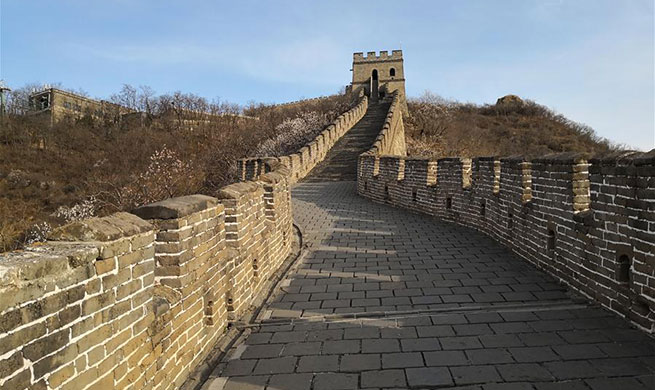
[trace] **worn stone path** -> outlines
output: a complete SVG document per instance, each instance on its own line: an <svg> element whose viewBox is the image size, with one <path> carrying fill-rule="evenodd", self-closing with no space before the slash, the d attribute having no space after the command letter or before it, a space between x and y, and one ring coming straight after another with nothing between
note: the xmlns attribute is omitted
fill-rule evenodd
<svg viewBox="0 0 655 390"><path fill-rule="evenodd" d="M304 243L308 246L297 268L288 274L281 288L266 309L267 319L254 329L243 345L237 346L216 371L221 377L214 385L225 390L242 389L312 389L316 390L405 388L506 389L655 389L655 344L652 339L613 314L570 296L562 286L484 235L470 229L406 211L373 203L355 195L355 182L303 183L293 191L295 221L302 230Z"/></svg>
<svg viewBox="0 0 655 390"><path fill-rule="evenodd" d="M339 142L307 181L296 186L292 192L294 220L302 231L304 252L265 307L257 323L250 324L248 339L235 345L214 371L202 390L268 389L275 390L411 389L550 390L624 390L655 389L655 341L617 316L573 296L562 285L479 232L431 217L373 203L356 195L356 184L354 180L357 156L371 145L380 126L381 105L370 107L366 117Z"/></svg>

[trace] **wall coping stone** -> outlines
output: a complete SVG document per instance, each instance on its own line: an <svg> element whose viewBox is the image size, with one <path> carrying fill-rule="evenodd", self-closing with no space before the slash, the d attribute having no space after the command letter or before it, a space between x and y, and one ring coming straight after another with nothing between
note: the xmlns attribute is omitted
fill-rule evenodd
<svg viewBox="0 0 655 390"><path fill-rule="evenodd" d="M249 182L240 182L231 184L220 189L217 195L217 199L238 199L242 196L247 193L253 193L260 189L260 186L255 182L247 181Z"/></svg>
<svg viewBox="0 0 655 390"><path fill-rule="evenodd" d="M548 163L571 164L576 163L588 160L589 155L585 153L571 152L565 152L561 153L549 154L542 156L537 157L531 160L534 162L541 163Z"/></svg>
<svg viewBox="0 0 655 390"><path fill-rule="evenodd" d="M46 244L35 244L23 250L4 253L0 255L0 286L17 285L21 282L40 279L51 276L55 277L64 273L71 268L76 268L82 265L91 263L99 256L99 250L96 245L75 243L50 243Z"/></svg>
<svg viewBox="0 0 655 390"><path fill-rule="evenodd" d="M86 242L95 241L105 242L114 240L143 233L155 229L152 225L135 215L125 212L119 212L109 216L76 221L57 228L48 236L48 240L57 241L82 241Z"/></svg>
<svg viewBox="0 0 655 390"><path fill-rule="evenodd" d="M479 157L475 157L474 156L473 161L495 161L499 158L495 156L480 156Z"/></svg>
<svg viewBox="0 0 655 390"><path fill-rule="evenodd" d="M146 220L153 219L174 219L181 218L217 205L219 199L209 196L198 194L171 198L139 207L131 212L134 214Z"/></svg>

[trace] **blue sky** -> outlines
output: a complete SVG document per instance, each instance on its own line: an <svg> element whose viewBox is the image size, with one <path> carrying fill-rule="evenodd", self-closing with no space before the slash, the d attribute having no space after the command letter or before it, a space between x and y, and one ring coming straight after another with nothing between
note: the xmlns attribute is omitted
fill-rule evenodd
<svg viewBox="0 0 655 390"><path fill-rule="evenodd" d="M351 53L358 51L403 49L408 96L420 96L425 90L463 102L488 103L505 94L517 94L550 107L576 121L591 125L601 136L644 150L655 148L654 17L653 0L577 0L357 1L248 1L137 1L1 0L0 75L11 87L31 82L61 82L66 88L81 88L96 97L107 97L125 84L150 85L158 94L178 90L238 103L256 102L279 102L333 93L350 82Z"/></svg>

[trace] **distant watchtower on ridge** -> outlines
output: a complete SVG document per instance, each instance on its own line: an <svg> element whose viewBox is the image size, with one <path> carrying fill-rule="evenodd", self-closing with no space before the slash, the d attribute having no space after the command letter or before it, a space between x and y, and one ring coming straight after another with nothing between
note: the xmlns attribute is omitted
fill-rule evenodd
<svg viewBox="0 0 655 390"><path fill-rule="evenodd" d="M399 91L404 106L405 98L405 83L402 50L393 50L390 56L387 51L381 51L377 56L375 51L368 52L366 56L361 52L353 53L353 64L352 69L353 75L351 87L353 91L363 88L366 94L372 101L376 101L394 91Z"/></svg>

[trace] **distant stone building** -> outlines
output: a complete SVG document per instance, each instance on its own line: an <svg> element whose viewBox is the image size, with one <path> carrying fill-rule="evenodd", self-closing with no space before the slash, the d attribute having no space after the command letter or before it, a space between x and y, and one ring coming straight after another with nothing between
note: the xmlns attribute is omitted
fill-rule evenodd
<svg viewBox="0 0 655 390"><path fill-rule="evenodd" d="M403 107L405 107L405 83L402 50L393 50L390 56L387 51L381 51L378 57L375 51L368 52L366 56L361 52L354 53L352 71L353 75L351 87L353 92L363 88L365 94L373 101L377 101L378 99L387 95L394 91L399 91Z"/></svg>
<svg viewBox="0 0 655 390"><path fill-rule="evenodd" d="M80 119L86 116L95 119L119 122L120 116L133 111L125 107L103 100L95 100L67 91L62 90L55 88L46 88L32 93L29 98L30 112L33 115L40 115L46 118L52 124L66 118Z"/></svg>

